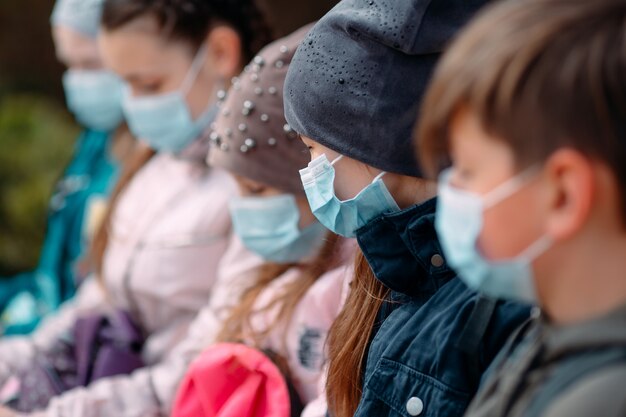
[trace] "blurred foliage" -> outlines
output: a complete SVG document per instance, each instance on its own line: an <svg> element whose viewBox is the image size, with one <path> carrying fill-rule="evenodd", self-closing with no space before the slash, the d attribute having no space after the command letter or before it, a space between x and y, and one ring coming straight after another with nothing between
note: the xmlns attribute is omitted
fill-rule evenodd
<svg viewBox="0 0 626 417"><path fill-rule="evenodd" d="M45 222L48 202L55 184L69 161L75 140L79 131L60 103L44 97L26 94L12 94L0 98L0 275L5 275L34 267L37 263L39 253L45 230Z"/></svg>

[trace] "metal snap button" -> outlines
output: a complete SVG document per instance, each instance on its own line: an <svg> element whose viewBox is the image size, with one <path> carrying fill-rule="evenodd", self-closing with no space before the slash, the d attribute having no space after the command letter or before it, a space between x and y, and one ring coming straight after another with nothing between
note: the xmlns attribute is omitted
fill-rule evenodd
<svg viewBox="0 0 626 417"><path fill-rule="evenodd" d="M423 413L424 406L423 402L420 398L416 397L411 397L408 401L406 405L406 408L409 415L414 416L418 416Z"/></svg>
<svg viewBox="0 0 626 417"><path fill-rule="evenodd" d="M438 268L444 265L444 261L443 257L439 254L436 254L431 257L431 265Z"/></svg>

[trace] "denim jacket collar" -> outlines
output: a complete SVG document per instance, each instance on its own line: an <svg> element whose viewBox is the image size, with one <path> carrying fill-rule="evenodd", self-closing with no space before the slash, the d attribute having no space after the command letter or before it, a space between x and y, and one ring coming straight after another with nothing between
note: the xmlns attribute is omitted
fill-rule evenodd
<svg viewBox="0 0 626 417"><path fill-rule="evenodd" d="M364 255L377 278L386 286L392 290L410 296L415 297L433 294L439 288L454 277L454 272L447 267L441 248L438 242L434 225L436 203L436 199L432 199L396 213L385 214L372 221L357 231L357 240Z"/></svg>

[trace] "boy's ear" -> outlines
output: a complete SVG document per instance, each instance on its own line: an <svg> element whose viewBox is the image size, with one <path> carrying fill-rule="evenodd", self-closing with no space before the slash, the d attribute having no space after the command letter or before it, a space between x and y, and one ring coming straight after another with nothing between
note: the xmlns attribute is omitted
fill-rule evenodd
<svg viewBox="0 0 626 417"><path fill-rule="evenodd" d="M206 40L208 59L213 71L216 72L218 77L225 80L229 80L238 75L241 71L243 57L242 50L242 44L240 36L235 30L228 26L223 25L213 28L209 33Z"/></svg>
<svg viewBox="0 0 626 417"><path fill-rule="evenodd" d="M596 188L594 178L594 167L592 161L576 150L570 149L562 149L556 151L546 162L544 171L548 181L547 202L548 200L547 233L553 240L558 241L568 239L581 230L589 219L593 200L596 193Z"/></svg>

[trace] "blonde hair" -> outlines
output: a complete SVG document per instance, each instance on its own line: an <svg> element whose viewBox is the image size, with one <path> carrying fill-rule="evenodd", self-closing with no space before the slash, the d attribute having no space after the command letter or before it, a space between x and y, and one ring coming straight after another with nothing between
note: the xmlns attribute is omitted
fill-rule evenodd
<svg viewBox="0 0 626 417"><path fill-rule="evenodd" d="M100 226L91 243L90 252L90 261L95 272L99 280L100 284L104 286L103 272L103 260L109 240L109 232L113 215L123 192L134 177L151 159L155 155L155 151L144 145L137 143L129 155L122 164L120 177L111 195L106 214Z"/></svg>
<svg viewBox="0 0 626 417"><path fill-rule="evenodd" d="M269 333L279 325L287 325L291 319L298 303L306 293L323 274L338 266L338 249L339 241L336 235L329 232L324 244L317 255L312 261L305 264L282 264L268 263L262 266L254 283L245 290L237 305L230 313L217 337L218 342L238 342L251 341L255 348L261 349ZM300 272L299 277L287 285L271 300L260 308L257 304L258 298L271 283L292 268L299 268ZM251 323L252 316L277 309L275 322L267 324L265 330L255 330Z"/></svg>

